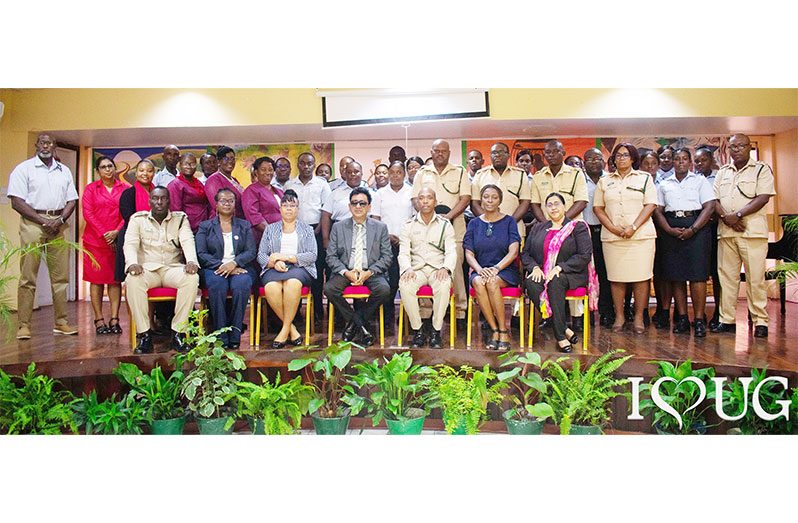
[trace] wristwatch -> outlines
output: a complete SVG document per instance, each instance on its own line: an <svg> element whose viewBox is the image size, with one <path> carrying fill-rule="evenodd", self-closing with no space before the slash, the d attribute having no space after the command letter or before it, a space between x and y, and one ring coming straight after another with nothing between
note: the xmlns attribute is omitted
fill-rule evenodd
<svg viewBox="0 0 798 523"><path fill-rule="evenodd" d="M742 217L741 211L740 213L739 211L734 214L736 215L738 219L742 219L743 215Z"/></svg>
<svg viewBox="0 0 798 523"><path fill-rule="evenodd" d="M637 227L633 222L631 225L632 230L636 232L637 228Z"/></svg>

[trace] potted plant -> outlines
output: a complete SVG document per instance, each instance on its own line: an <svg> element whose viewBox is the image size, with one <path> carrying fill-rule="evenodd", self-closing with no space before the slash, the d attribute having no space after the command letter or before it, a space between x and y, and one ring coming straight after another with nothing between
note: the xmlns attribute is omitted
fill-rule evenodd
<svg viewBox="0 0 798 523"><path fill-rule="evenodd" d="M747 404L747 410L745 414L738 422L737 428L729 432L747 435L788 434L794 434L798 428L798 421L794 418L798 412L798 396L793 389L792 398L788 397L788 391L776 382L768 382L761 386L758 392L758 398L763 411L773 414L781 412L783 402L790 402L789 411L789 420L782 417L772 420L764 420L757 415L753 408L753 397L755 388L767 377L765 369L759 369L751 368L751 381L747 390L739 380L734 380L724 386L722 393L722 403L725 414L733 417L739 415Z"/></svg>
<svg viewBox="0 0 798 523"><path fill-rule="evenodd" d="M621 395L627 395L617 392L617 387L627 384L628 380L615 378L614 373L632 356L614 357L625 350L612 350L599 357L582 373L579 359L575 359L570 370L564 369L561 363L571 358L564 357L544 362L541 368L547 372L546 384L548 390L545 398L552 409L554 421L560 425L560 434L601 434L603 425L610 419L612 398Z"/></svg>
<svg viewBox="0 0 798 523"><path fill-rule="evenodd" d="M513 407L502 412L509 433L515 435L538 435L542 433L545 420L553 415L553 409L546 403L541 401L532 403L533 399L540 399L546 392L546 384L538 373L530 370L541 366L541 356L535 352L520 352L508 351L498 357L500 368L510 368L497 374L497 378L508 385L508 390L504 398L512 403Z"/></svg>
<svg viewBox="0 0 798 523"><path fill-rule="evenodd" d="M486 363L482 370L476 370L467 365L461 365L458 371L447 365L436 365L436 373L431 376L432 406L441 407L446 431L450 434L460 435L477 433L480 425L487 419L487 408L490 403L499 404L502 400L502 389L506 388L506 383L498 381L496 374Z"/></svg>
<svg viewBox="0 0 798 523"><path fill-rule="evenodd" d="M427 414L426 408L429 398L428 390L430 383L430 377L434 372L433 368L413 364L410 352L394 353L390 360L385 359L381 365L378 360L354 365L357 372L353 379L359 387L366 387L371 391L365 398L369 415L372 417L373 425L377 426L381 420L385 419L390 434L399 435L416 435L422 432L424 420Z"/></svg>
<svg viewBox="0 0 798 523"><path fill-rule="evenodd" d="M705 434L707 427L706 412L711 406L711 401L705 401L703 407L696 405L701 393L699 386L691 380L700 380L706 393L705 400L711 400L715 398L716 391L711 379L716 374L713 367L694 369L690 359L676 366L667 361L649 361L658 366L657 374L648 382L641 385L640 390L646 397L640 401L640 412L644 415L653 413L653 425L658 434ZM680 414L680 420L657 406L651 397L652 387L660 379L659 394L663 401L669 404L673 410Z"/></svg>
<svg viewBox="0 0 798 523"><path fill-rule="evenodd" d="M152 434L161 435L167 435L182 434L185 424L186 412L181 402L180 392L184 379L184 373L179 369L173 371L167 380L160 365L155 367L148 374L144 374L136 365L129 363L120 363L114 371L115 375L124 383L131 387L131 393L135 399L141 403L146 413Z"/></svg>
<svg viewBox="0 0 798 523"><path fill-rule="evenodd" d="M236 397L237 384L242 380L242 371L246 369L245 359L236 353L225 351L218 335L228 327L206 334L202 323L207 309L202 311L192 311L189 318L186 341L192 348L186 355L186 360L194 365L185 377L181 389L181 395L188 400L188 409L194 414L200 434L232 434L232 423L228 423L233 413L233 407L228 403Z"/></svg>
<svg viewBox="0 0 798 523"><path fill-rule="evenodd" d="M247 419L253 434L276 435L295 434L299 429L302 416L308 412L310 402L313 398L314 392L314 387L302 383L302 378L299 376L285 383L281 383L279 372L272 384L264 374L259 371L262 383L261 385L245 381L238 383L236 395L237 414L239 418ZM232 418L228 423L232 426Z"/></svg>
<svg viewBox="0 0 798 523"><path fill-rule="evenodd" d="M75 417L80 426L84 426L86 435L137 435L143 433L143 428L148 422L146 411L141 403L136 400L133 395L127 394L117 401L115 392L109 399L102 402L98 401L96 390L87 395L84 393L81 399L74 403Z"/></svg>
<svg viewBox="0 0 798 523"><path fill-rule="evenodd" d="M294 350L305 350L306 354L289 362L288 367L290 371L304 370L306 380L315 390L315 397L310 401L309 410L317 434L334 435L346 434L350 417L358 414L364 406L364 400L356 393L351 375L344 372L352 357L352 346L363 348L350 342L340 341L322 349L312 346Z"/></svg>
<svg viewBox="0 0 798 523"><path fill-rule="evenodd" d="M25 374L18 376L10 376L0 369L0 434L62 434L65 430L76 434L78 426L74 418L72 408L76 398L68 391L63 390L59 382L43 374L36 374L36 363L30 363Z"/></svg>

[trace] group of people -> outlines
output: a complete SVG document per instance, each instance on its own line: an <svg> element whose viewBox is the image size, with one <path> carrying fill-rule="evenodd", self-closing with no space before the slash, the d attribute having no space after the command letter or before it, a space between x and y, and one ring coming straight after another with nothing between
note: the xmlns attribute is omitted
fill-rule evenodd
<svg viewBox="0 0 798 523"><path fill-rule="evenodd" d="M466 167L450 164L450 146L443 138L433 142L428 160L410 156L399 145L390 150L388 163L377 165L367 183L362 165L351 157L341 157L335 179L330 164L317 165L313 153L303 152L297 159L298 176L292 177L288 158L259 157L251 167L252 182L245 189L233 175L236 153L225 145L199 158L172 145L164 147L164 169L145 159L136 164L133 185L120 181L113 158L102 156L95 163L99 179L86 187L81 198L85 221L83 278L89 282L97 335L121 333L119 314L122 281L137 332L136 354L153 351L147 295L153 286L178 289L173 310L161 311L161 321L170 321L175 350L186 351L183 329L200 287L206 290L214 328L231 327L222 336L226 348L239 348L248 296L259 286L282 325L272 344L276 348L302 343L294 323L303 287L313 294L315 321L323 319L323 293L340 315L343 339L369 345L375 340L370 326L380 306L384 306L389 330L395 323L394 297L399 290L413 333L411 346L441 348L441 329L452 293L458 320L465 319L468 286L480 307L485 347L506 350L511 342L502 288L521 288L553 329L559 350L569 352L576 341L580 315L598 309L599 323L619 333L630 324L633 332L644 333L652 278L657 298L656 326L669 328L671 300L675 302L674 332L706 336L706 331L733 332L741 263L746 268L749 308L757 337L768 336L764 282L767 229L765 204L775 192L771 167L750 158L750 138L738 133L728 140L732 163L713 171L713 150L663 147L656 151L640 151L628 142L615 144L607 162L598 148L568 158L561 142L551 139L542 150L546 165L532 172L535 161L529 149L520 151L510 166L510 148L500 141L492 145L488 167L479 151L468 151ZM36 156L20 164L11 175L8 194L22 218L20 236L23 246L61 237L79 198L69 169L53 158L54 140L42 134L36 142ZM75 334L66 317L66 249L48 252L56 318L54 333ZM23 256L19 292L19 339L29 338L38 257ZM706 282L712 275L715 296L722 296L713 321L706 324ZM369 298L354 307L343 297L349 287L367 287ZM590 311L565 302L568 290L588 293ZM106 324L101 307L106 285L111 307L110 321ZM422 286L433 287L432 304L415 296ZM694 317L691 324L686 306L689 281Z"/></svg>

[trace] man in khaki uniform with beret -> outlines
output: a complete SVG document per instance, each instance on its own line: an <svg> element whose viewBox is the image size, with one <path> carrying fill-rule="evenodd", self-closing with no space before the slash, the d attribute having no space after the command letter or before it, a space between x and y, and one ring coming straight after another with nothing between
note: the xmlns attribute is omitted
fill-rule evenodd
<svg viewBox="0 0 798 523"><path fill-rule="evenodd" d="M419 212L403 225L400 235L400 246L398 260L400 275L399 287L403 305L407 312L411 328L415 331L412 343L413 348L423 347L427 342L427 334L423 332L417 292L421 286L430 285L433 290L432 332L429 338L429 347L442 349L441 331L452 284L452 276L457 268L454 228L447 219L435 213L437 202L435 192L429 188L424 188L419 191L417 198Z"/></svg>
<svg viewBox="0 0 798 523"><path fill-rule="evenodd" d="M711 332L736 332L735 318L740 279L741 263L745 268L747 287L748 308L755 326L754 337L768 337L767 296L765 282L765 263L768 246L768 231L766 205L770 198L776 194L774 187L774 176L771 167L764 163L750 159L751 143L745 134L734 134L729 141L732 162L722 167L716 175L714 186L716 211L720 218L718 229L719 242L718 249L718 270L721 287L720 322Z"/></svg>
<svg viewBox="0 0 798 523"><path fill-rule="evenodd" d="M456 310L456 316L458 320L465 319L467 303L463 271L459 269L463 265L464 255L462 244L465 233L465 222L463 213L470 203L471 195L471 183L465 169L461 166L455 166L449 163L450 151L449 143L442 139L438 139L432 143L431 155L434 165L425 165L418 170L414 179L412 196L415 208L418 209L417 197L422 188L430 188L436 193L437 203L436 212L452 223L454 230L457 259L456 266L458 270L454 270L454 279Z"/></svg>
<svg viewBox="0 0 798 523"><path fill-rule="evenodd" d="M185 212L169 210L169 192L164 186L158 186L151 191L149 201L151 210L138 212L132 215L125 236L124 246L127 302L136 325L138 342L134 354L152 353L153 349L149 317L148 290L155 287L168 287L177 289L175 312L171 325L173 333L172 348L181 352L187 351L183 334L187 320L195 302L199 281L197 272L199 268L192 231Z"/></svg>
<svg viewBox="0 0 798 523"><path fill-rule="evenodd" d="M530 206L530 186L526 173L522 169L508 165L510 154L509 147L505 144L500 142L493 145L490 152L491 160L491 165L481 169L476 173L472 184L471 206L475 217L484 213L481 207L481 197L480 193L483 187L490 184L498 186L502 191L502 201L500 207L502 213L512 216L518 224L519 235L523 238L525 237L525 230L523 218Z"/></svg>

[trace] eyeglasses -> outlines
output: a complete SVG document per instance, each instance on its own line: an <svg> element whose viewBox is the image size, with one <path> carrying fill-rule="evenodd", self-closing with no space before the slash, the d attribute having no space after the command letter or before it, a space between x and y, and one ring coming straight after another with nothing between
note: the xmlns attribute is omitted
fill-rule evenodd
<svg viewBox="0 0 798 523"><path fill-rule="evenodd" d="M233 205L235 204L235 200L233 199L221 199L217 202L223 205Z"/></svg>
<svg viewBox="0 0 798 523"><path fill-rule="evenodd" d="M350 204L351 206L356 207L364 207L369 205L369 202L360 200L356 201L351 201Z"/></svg>
<svg viewBox="0 0 798 523"><path fill-rule="evenodd" d="M544 205L548 208L551 209L551 208L560 207L563 205L559 200L557 200L555 201L548 202Z"/></svg>
<svg viewBox="0 0 798 523"><path fill-rule="evenodd" d="M106 169L111 170L109 169L114 169L114 165L112 164L103 164L105 165L101 165L97 168L102 169Z"/></svg>
<svg viewBox="0 0 798 523"><path fill-rule="evenodd" d="M627 152L628 153L617 153L615 156L616 159L621 158L631 158L631 154Z"/></svg>
<svg viewBox="0 0 798 523"><path fill-rule="evenodd" d="M493 223L488 223L488 224L485 235L487 236L485 237L491 237L493 233Z"/></svg>

